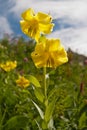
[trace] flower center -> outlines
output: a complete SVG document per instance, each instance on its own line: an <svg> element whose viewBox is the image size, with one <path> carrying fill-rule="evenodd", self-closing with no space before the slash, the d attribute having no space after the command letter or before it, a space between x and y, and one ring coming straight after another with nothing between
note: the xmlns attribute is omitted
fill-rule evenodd
<svg viewBox="0 0 87 130"><path fill-rule="evenodd" d="M35 33L38 29L38 21L36 19L32 19L31 22L31 23L28 30L30 32L34 32Z"/></svg>
<svg viewBox="0 0 87 130"><path fill-rule="evenodd" d="M51 67L54 66L54 60L50 53L49 52L49 56L47 62L47 67Z"/></svg>

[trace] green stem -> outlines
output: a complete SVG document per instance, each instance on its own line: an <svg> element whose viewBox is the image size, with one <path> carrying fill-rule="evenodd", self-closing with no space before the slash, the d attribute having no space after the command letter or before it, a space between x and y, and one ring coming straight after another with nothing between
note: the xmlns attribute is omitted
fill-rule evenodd
<svg viewBox="0 0 87 130"><path fill-rule="evenodd" d="M6 108L5 110L0 123L0 130L2 129L2 125L6 114Z"/></svg>
<svg viewBox="0 0 87 130"><path fill-rule="evenodd" d="M44 90L45 100L44 103L46 107L48 103L47 96L47 91L46 78L46 67L44 67L43 70L44 82Z"/></svg>
<svg viewBox="0 0 87 130"><path fill-rule="evenodd" d="M46 82L46 67L43 68L44 81L44 93L45 97L47 97L47 93Z"/></svg>

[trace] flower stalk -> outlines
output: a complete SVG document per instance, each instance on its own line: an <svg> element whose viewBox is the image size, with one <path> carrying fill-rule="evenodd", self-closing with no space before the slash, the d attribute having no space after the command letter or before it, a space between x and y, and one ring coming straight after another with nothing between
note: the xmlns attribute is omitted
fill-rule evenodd
<svg viewBox="0 0 87 130"><path fill-rule="evenodd" d="M47 92L48 88L47 79L46 69L49 68L56 68L61 65L67 62L68 60L67 54L59 39L50 38L46 38L46 36L44 35L51 33L54 25L52 22L52 18L50 15L42 13L43 12L38 12L36 15L33 10L33 9L29 8L31 9L29 9L22 13L22 19L20 22L21 28L24 33L25 34L31 38L35 40L36 40L36 44L35 49L31 54L32 59L34 63L37 68L43 68L43 87L39 86L36 85L36 81L34 84L36 86L40 88L34 88L34 93L37 99L42 102L42 105L45 106L45 109L42 111L41 107L39 107L38 103L33 102L39 113L42 120L42 124L41 129L44 130L50 129L51 130L53 129L53 123L52 125L53 120L52 117L53 111L55 104L55 103L57 99L55 98L54 97L52 101L49 100L48 102L49 96L49 95ZM24 87L26 87L25 84L25 79L23 77L22 80L18 79L17 82L20 86L21 85ZM22 81L24 81L24 86L23 84L23 82L22 83L19 81ZM42 33L43 35L43 36L41 35ZM42 92L43 90L43 94Z"/></svg>
<svg viewBox="0 0 87 130"><path fill-rule="evenodd" d="M44 90L45 100L44 101L46 107L47 105L47 101L48 103L47 98L47 91L46 78L46 67L43 67L43 71L44 81Z"/></svg>

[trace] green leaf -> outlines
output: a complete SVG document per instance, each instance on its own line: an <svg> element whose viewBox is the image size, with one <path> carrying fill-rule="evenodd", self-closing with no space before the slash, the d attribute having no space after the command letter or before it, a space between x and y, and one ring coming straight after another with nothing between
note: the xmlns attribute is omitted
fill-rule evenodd
<svg viewBox="0 0 87 130"><path fill-rule="evenodd" d="M48 99L52 97L58 90L57 88L53 88L49 93L48 95Z"/></svg>
<svg viewBox="0 0 87 130"><path fill-rule="evenodd" d="M43 119L42 124L42 128L43 130L47 130L48 128L48 126L47 121L46 123Z"/></svg>
<svg viewBox="0 0 87 130"><path fill-rule="evenodd" d="M35 120L35 121L37 125L39 130L42 130L42 128L41 128L39 123Z"/></svg>
<svg viewBox="0 0 87 130"><path fill-rule="evenodd" d="M44 100L44 96L41 90L42 89L36 88L35 87L34 92L36 97L39 101L43 102Z"/></svg>
<svg viewBox="0 0 87 130"><path fill-rule="evenodd" d="M9 119L3 128L5 130L15 130L15 129L19 130L26 127L28 124L28 117L21 115L17 116L15 116Z"/></svg>
<svg viewBox="0 0 87 130"><path fill-rule="evenodd" d="M51 118L48 124L48 128L51 130L55 129L54 128L53 122L53 118Z"/></svg>
<svg viewBox="0 0 87 130"><path fill-rule="evenodd" d="M82 128L87 126L87 117L85 111L81 116L79 120L79 128L82 129Z"/></svg>
<svg viewBox="0 0 87 130"><path fill-rule="evenodd" d="M26 95L32 96L30 92L28 90L24 89L23 88L22 93L28 94Z"/></svg>
<svg viewBox="0 0 87 130"><path fill-rule="evenodd" d="M56 98L54 98L50 104L49 102L49 104L46 108L44 119L46 122L49 122L52 116L55 105L56 101L58 97Z"/></svg>
<svg viewBox="0 0 87 130"><path fill-rule="evenodd" d="M34 76L30 75L28 76L30 77L28 77L31 83L36 87L41 87L40 83L39 82Z"/></svg>
<svg viewBox="0 0 87 130"><path fill-rule="evenodd" d="M87 125L86 127L84 127L80 130L87 130Z"/></svg>
<svg viewBox="0 0 87 130"><path fill-rule="evenodd" d="M67 123L68 121L69 123L69 119L65 118L64 116L60 116L60 117L63 121Z"/></svg>
<svg viewBox="0 0 87 130"><path fill-rule="evenodd" d="M82 113L87 112L87 104L82 104L81 108L80 109L79 116L83 115L82 114Z"/></svg>
<svg viewBox="0 0 87 130"><path fill-rule="evenodd" d="M32 101L34 105L37 109L42 119L44 119L44 115L43 112L37 104L33 101Z"/></svg>

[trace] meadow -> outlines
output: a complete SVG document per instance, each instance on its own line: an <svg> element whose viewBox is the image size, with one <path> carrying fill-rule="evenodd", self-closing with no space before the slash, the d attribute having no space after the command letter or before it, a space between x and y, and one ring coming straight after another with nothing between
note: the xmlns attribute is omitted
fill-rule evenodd
<svg viewBox="0 0 87 130"><path fill-rule="evenodd" d="M44 107L42 105L43 96L40 95L39 90L38 86L38 80L41 85L43 85L43 73L42 68L37 69L34 64L31 57L31 53L34 49L35 48L35 44L33 40L27 41L21 37L19 37L17 41L15 40L10 43L8 38L3 38L0 42L0 64L5 63L8 61L15 61L17 62L17 66L13 69L12 70L7 72L2 68L0 68L0 130L41 130L40 126L38 125L42 123L40 117L38 113L38 108L31 100L32 98L34 102L37 102L43 111ZM55 103L55 107L53 112L52 115L54 122L54 128L52 129L59 130L87 130L87 57L78 54L73 52L72 52L69 48L67 52L68 56L68 62L56 68L48 69L47 72L48 73L50 78L47 80L47 84L49 84L48 93L48 97L50 101L54 100L55 96L57 100ZM31 81L30 85L26 88L22 88L17 85L16 80L17 80L19 75L24 76L28 79L28 77ZM34 91L34 94L33 91L34 87L32 86L36 84L37 88L38 91ZM50 115L51 107L50 108L48 112L48 115ZM30 77L30 75L33 75L34 77ZM42 129L46 130L46 127Z"/></svg>

